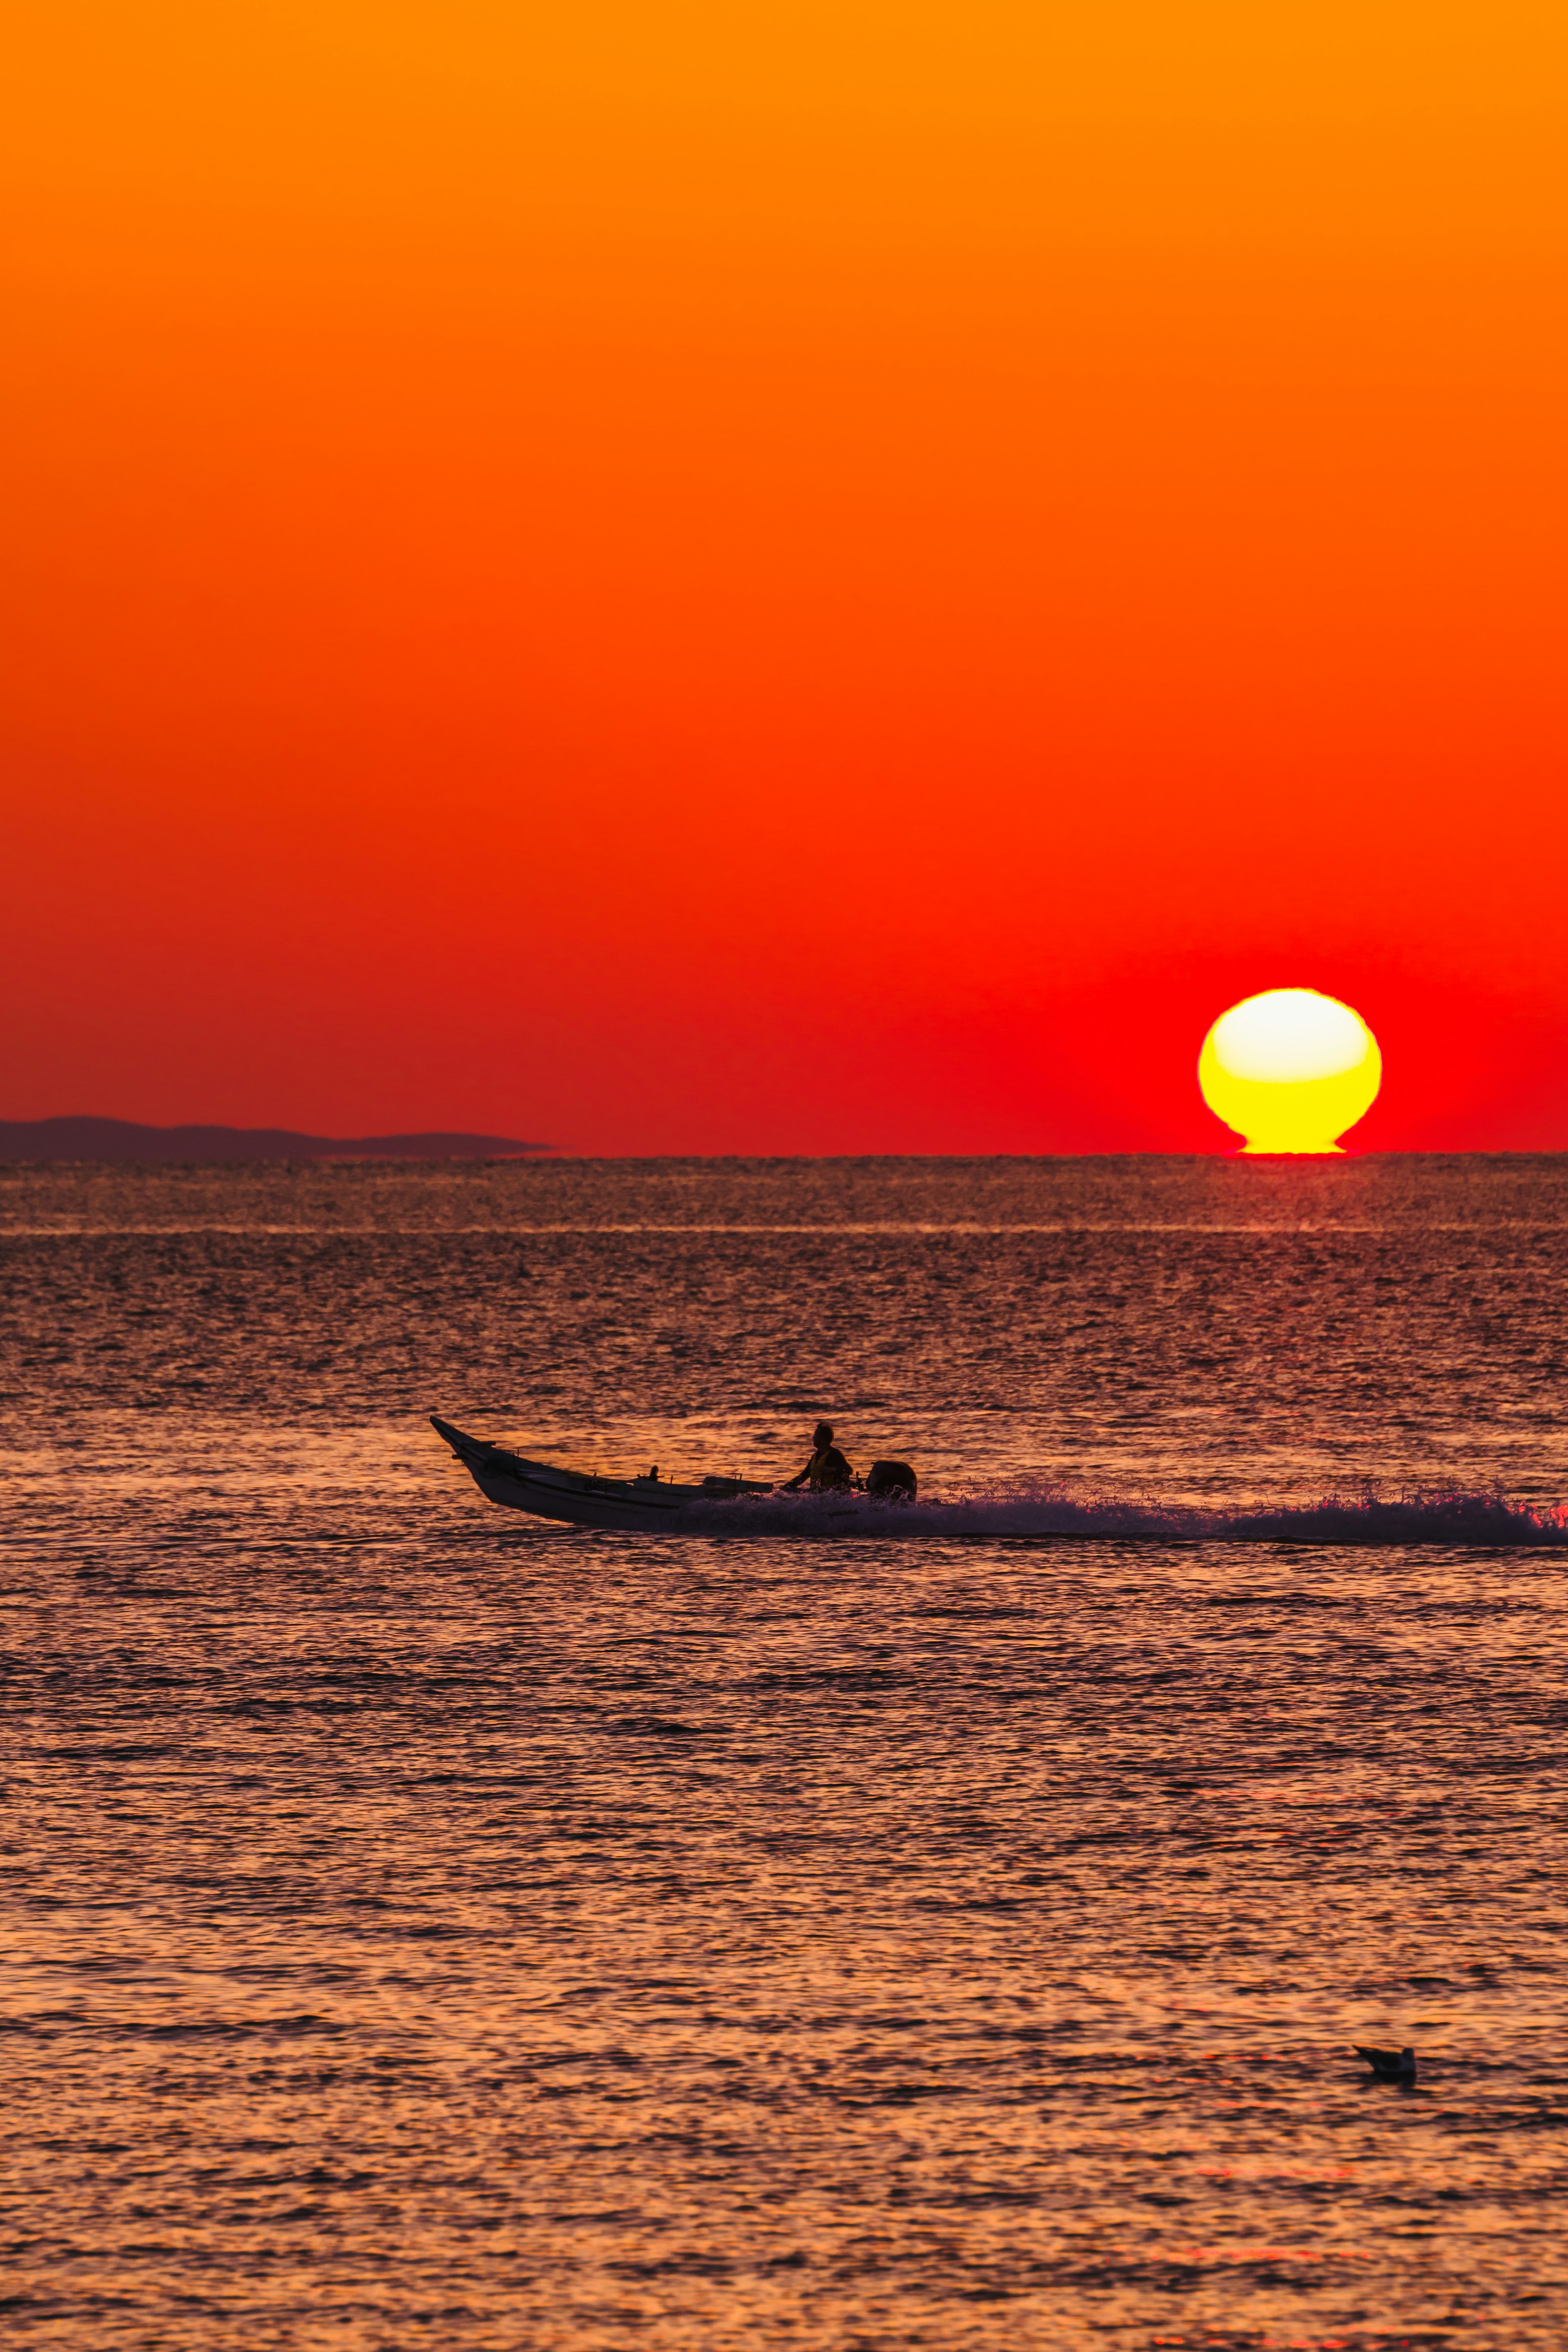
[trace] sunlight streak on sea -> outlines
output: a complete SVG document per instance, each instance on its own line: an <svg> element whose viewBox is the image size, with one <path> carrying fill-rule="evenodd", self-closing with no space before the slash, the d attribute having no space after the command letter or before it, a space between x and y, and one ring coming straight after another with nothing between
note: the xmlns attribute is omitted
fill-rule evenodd
<svg viewBox="0 0 1568 2352"><path fill-rule="evenodd" d="M6 1445L0 1557L7 1628L6 2320L17 2341L62 2346L447 2347L1554 2347L1565 2338L1563 1840L1568 1556L1415 1518L1361 1542L1355 1512L1458 1496L1547 1530L1568 1495L1568 1166L1507 1160L531 1163L0 1171ZM983 1514L923 1540L682 1539L582 1533L491 1509L426 1425L431 1409L548 1457L609 1471L793 1473L823 1412L855 1461L904 1455L931 1494ZM1043 1493L1180 1517L1069 1542L983 1510ZM1226 1539L1235 1515L1297 1508L1341 1500L1312 1539ZM1372 2083L1355 2042L1416 2046L1413 2091Z"/></svg>

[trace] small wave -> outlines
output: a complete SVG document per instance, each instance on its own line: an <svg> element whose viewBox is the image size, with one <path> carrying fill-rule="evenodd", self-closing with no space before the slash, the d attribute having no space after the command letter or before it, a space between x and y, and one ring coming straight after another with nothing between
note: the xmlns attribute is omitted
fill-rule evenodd
<svg viewBox="0 0 1568 2352"><path fill-rule="evenodd" d="M949 1537L1011 1537L1361 1546L1429 1545L1489 1548L1535 1548L1568 1546L1568 1507L1533 1507L1495 1493L1458 1490L1420 1490L1390 1499L1366 1495L1265 1507L1208 1508L1073 1494L1056 1485L1022 1483L949 1499L928 1497L909 1505L851 1496L776 1495L711 1506L711 1525L727 1531L772 1536L874 1536L913 1540Z"/></svg>
<svg viewBox="0 0 1568 2352"><path fill-rule="evenodd" d="M1485 1547L1557 1546L1568 1544L1568 1507L1533 1507L1490 1492L1443 1491L1407 1495L1395 1499L1328 1497L1317 1502L1274 1509L1226 1515L1215 1532L1230 1539L1347 1544L1429 1544Z"/></svg>

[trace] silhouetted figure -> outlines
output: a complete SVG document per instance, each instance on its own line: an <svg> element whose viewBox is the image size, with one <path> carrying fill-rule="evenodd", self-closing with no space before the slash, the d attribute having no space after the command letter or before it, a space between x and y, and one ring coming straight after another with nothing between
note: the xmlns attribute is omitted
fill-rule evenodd
<svg viewBox="0 0 1568 2352"><path fill-rule="evenodd" d="M853 1485L853 1470L845 1454L833 1444L833 1425L821 1421L814 1430L812 1456L795 1477L784 1483L780 1491L793 1491L808 1483L812 1492L850 1492Z"/></svg>

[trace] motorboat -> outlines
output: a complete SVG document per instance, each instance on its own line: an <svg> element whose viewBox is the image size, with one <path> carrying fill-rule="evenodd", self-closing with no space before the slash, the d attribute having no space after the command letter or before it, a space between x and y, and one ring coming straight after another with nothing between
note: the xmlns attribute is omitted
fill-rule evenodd
<svg viewBox="0 0 1568 2352"><path fill-rule="evenodd" d="M845 1494L782 1495L772 1484L731 1475L710 1475L693 1485L658 1477L657 1471L628 1479L601 1475L528 1459L494 1442L465 1433L434 1413L430 1423L490 1502L543 1518L585 1527L661 1533L849 1532L854 1521L884 1525L889 1507L908 1500L915 1481L906 1465L874 1465L872 1475L893 1467L904 1473L909 1487Z"/></svg>
<svg viewBox="0 0 1568 2352"><path fill-rule="evenodd" d="M1191 1543L1209 1540L1345 1545L1463 1544L1510 1549L1568 1545L1568 1507L1533 1509L1494 1494L1352 1499L1332 1496L1315 1502L1220 1508L1077 1496L1054 1479L1025 1482L942 1500L928 1492L918 1496L915 1473L906 1462L877 1461L855 1491L803 1492L735 1475L710 1475L693 1485L647 1476L608 1477L528 1459L432 1414L431 1423L489 1501L547 1520L601 1529L702 1536L1045 1538Z"/></svg>

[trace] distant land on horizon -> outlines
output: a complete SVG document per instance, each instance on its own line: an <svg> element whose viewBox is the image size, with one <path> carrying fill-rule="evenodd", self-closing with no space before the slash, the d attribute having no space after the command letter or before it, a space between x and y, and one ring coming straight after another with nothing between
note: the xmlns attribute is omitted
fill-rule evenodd
<svg viewBox="0 0 1568 2352"><path fill-rule="evenodd" d="M58 1160L175 1162L360 1158L430 1160L498 1158L549 1153L554 1146L504 1138L457 1133L433 1133L334 1139L277 1129L242 1129L220 1125L161 1128L106 1118L68 1116L27 1122L0 1121L0 1162Z"/></svg>

